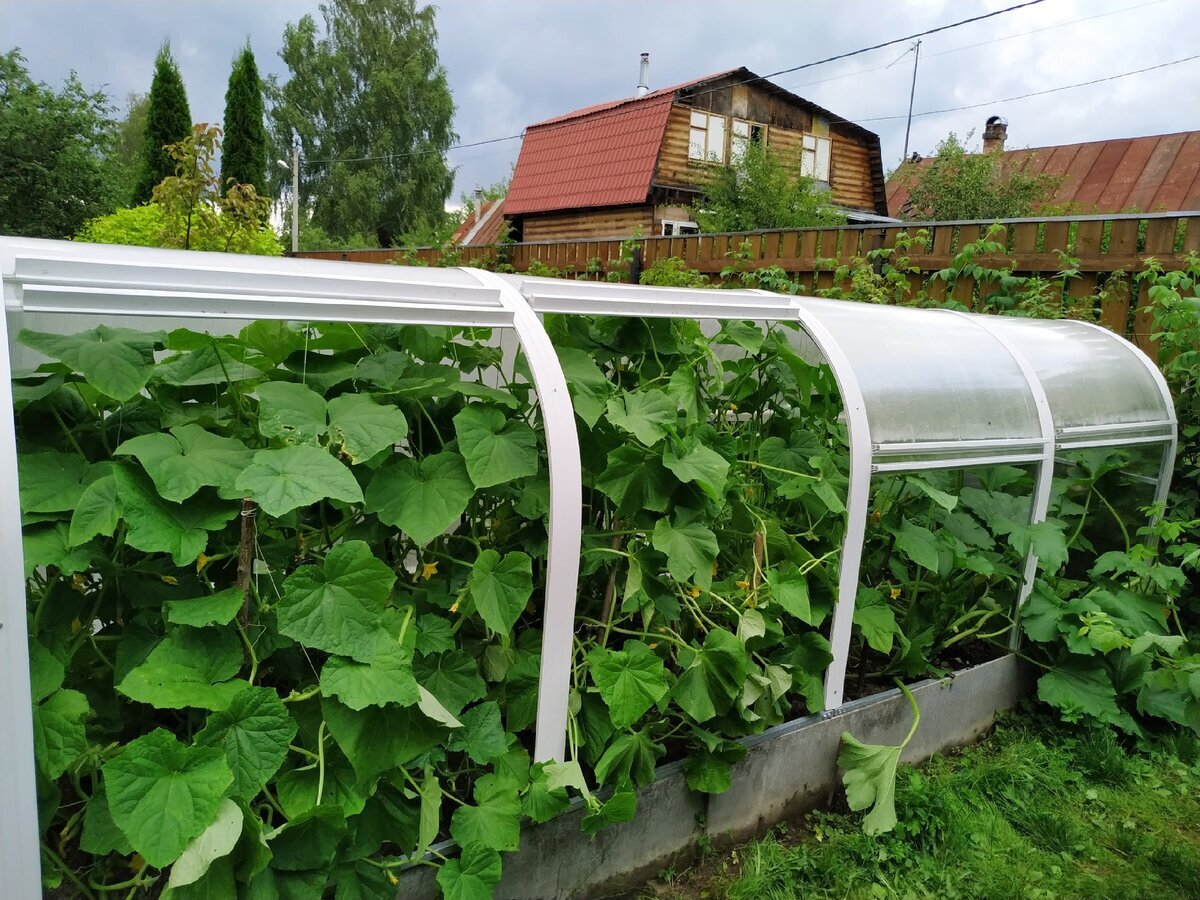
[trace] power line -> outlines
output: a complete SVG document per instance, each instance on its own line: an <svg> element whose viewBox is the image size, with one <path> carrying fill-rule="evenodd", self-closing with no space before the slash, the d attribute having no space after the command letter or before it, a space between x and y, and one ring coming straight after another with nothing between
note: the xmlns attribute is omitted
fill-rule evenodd
<svg viewBox="0 0 1200 900"><path fill-rule="evenodd" d="M968 110L1040 96L1076 88L1093 85L1176 65L1194 60L1200 59L1200 53L1169 62L1077 83L1010 97L950 108L912 113L913 117L919 117ZM905 115L891 115L855 119L859 122L868 122L905 119Z"/></svg>
<svg viewBox="0 0 1200 900"><path fill-rule="evenodd" d="M1045 0L1025 0L1020 3L984 14L960 20L912 34L832 56L735 82L734 86L759 82L780 76L838 61L1002 15L1045 2ZM351 158L336 158L304 161L310 165L374 161L404 158L440 151L425 150ZM523 138L524 131L518 134L450 146L446 152ZM611 112L592 115L589 120L593 122L624 113L615 109ZM569 119L561 123L539 127L540 132L568 126L574 119ZM726 89L729 85L693 92L693 98ZM837 116L832 116L835 121L853 124L850 120Z"/></svg>

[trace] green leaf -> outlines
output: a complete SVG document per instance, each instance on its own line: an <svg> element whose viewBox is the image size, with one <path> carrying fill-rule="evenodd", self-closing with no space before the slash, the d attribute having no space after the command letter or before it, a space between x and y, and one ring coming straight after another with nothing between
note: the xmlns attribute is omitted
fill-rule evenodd
<svg viewBox="0 0 1200 900"><path fill-rule="evenodd" d="M589 428L593 428L605 411L605 404L612 391L612 384L596 364L591 355L580 349L575 348L559 347L556 351L565 376L572 399L575 412Z"/></svg>
<svg viewBox="0 0 1200 900"><path fill-rule="evenodd" d="M684 769L688 786L694 791L712 794L719 794L729 790L732 784L732 766L741 760L747 752L745 746L734 741L721 741L713 747L705 747L698 753L688 757L685 763Z"/></svg>
<svg viewBox="0 0 1200 900"><path fill-rule="evenodd" d="M370 663L375 651L380 619L396 579L395 573L384 563L375 557L366 542L354 540L338 544L330 550L321 566L311 565L299 568L284 581L283 594L277 608L278 623L280 632L307 646Z"/></svg>
<svg viewBox="0 0 1200 900"><path fill-rule="evenodd" d="M247 686L233 696L226 709L212 713L195 739L197 745L213 747L222 751L234 778L233 793L247 801L253 800L282 764L299 728L273 688Z"/></svg>
<svg viewBox="0 0 1200 900"><path fill-rule="evenodd" d="M502 634L509 634L532 595L532 560L527 554L517 551L508 553L502 558L497 551L488 549L480 553L473 566L468 581L468 590L482 619L492 630Z"/></svg>
<svg viewBox="0 0 1200 900"><path fill-rule="evenodd" d="M677 519L674 524L666 517L659 519L653 531L652 542L654 548L667 555L668 569L672 578L680 582L694 581L698 584L705 587L711 583L713 565L719 549L715 533L698 522L681 522Z"/></svg>
<svg viewBox="0 0 1200 900"><path fill-rule="evenodd" d="M418 835L418 844L413 856L421 857L437 837L440 830L440 815L443 793L438 779L432 767L427 765L424 771L424 775L418 792L420 801Z"/></svg>
<svg viewBox="0 0 1200 900"><path fill-rule="evenodd" d="M663 745L654 741L647 729L625 733L616 738L604 752L595 767L596 778L600 784L608 784L628 779L640 786L646 785L654 780L654 769L658 760L667 751Z"/></svg>
<svg viewBox="0 0 1200 900"><path fill-rule="evenodd" d="M263 450L256 453L253 462L237 479L236 489L253 499L270 515L278 517L298 508L326 499L334 499L349 503L363 503L362 491L348 468L319 447L300 445L274 450Z"/></svg>
<svg viewBox="0 0 1200 900"><path fill-rule="evenodd" d="M466 751L468 755L477 765L485 766L506 753L508 748L506 736L502 725L499 705L494 701L489 700L464 712L461 717L462 728L453 732L446 744L448 750L457 751Z"/></svg>
<svg viewBox="0 0 1200 900"><path fill-rule="evenodd" d="M511 410L518 410L521 406L521 401L508 391L471 381L458 381L447 385L448 390L465 397L480 399L489 402L499 404Z"/></svg>
<svg viewBox="0 0 1200 900"><path fill-rule="evenodd" d="M272 854L272 868L287 871L325 869L333 860L338 845L346 831L345 815L339 806L322 804L309 809L292 819L267 837Z"/></svg>
<svg viewBox="0 0 1200 900"><path fill-rule="evenodd" d="M548 777L546 764L540 763L531 768L528 788L522 798L522 813L537 823L544 823L566 811L570 806L570 799L565 788L551 784Z"/></svg>
<svg viewBox="0 0 1200 900"><path fill-rule="evenodd" d="M343 704L354 710L360 710L368 706L383 706L392 703L407 707L416 704L420 698L419 689L412 670L412 650L403 645L384 629L378 629L375 647L370 663L365 663L343 656L331 656L322 667L320 678L321 694L337 697Z"/></svg>
<svg viewBox="0 0 1200 900"><path fill-rule="evenodd" d="M408 435L408 424L403 412L395 406L378 404L371 397L361 394L345 394L328 402L328 410L332 439L353 465L370 458L402 441Z"/></svg>
<svg viewBox="0 0 1200 900"><path fill-rule="evenodd" d="M609 453L607 457L607 466L596 480L596 488L613 500L621 514L628 514L644 508L658 512L666 512L670 495L674 487L673 480L659 458L647 455L644 451L633 445L625 445Z"/></svg>
<svg viewBox="0 0 1200 900"><path fill-rule="evenodd" d="M367 781L391 769L406 765L441 742L447 731L414 707L368 707L358 712L330 698L322 698L321 706L329 731L353 767L360 781Z"/></svg>
<svg viewBox="0 0 1200 900"><path fill-rule="evenodd" d="M718 334L715 340L719 343L732 343L741 347L751 354L757 354L762 348L764 337L762 329L751 321L732 320L723 323L722 331Z"/></svg>
<svg viewBox="0 0 1200 900"><path fill-rule="evenodd" d="M847 732L843 732L838 764L843 770L843 782L846 789L848 806L853 810L859 811L870 808L870 812L864 819L864 832L875 835L891 831L897 823L894 803L896 770L903 746L865 745Z"/></svg>
<svg viewBox="0 0 1200 900"><path fill-rule="evenodd" d="M477 842L494 850L514 851L519 849L520 837L519 821L521 809L516 788L499 780L494 774L480 776L475 783L474 792L475 806L466 805L458 807L451 818L450 836L462 846Z"/></svg>
<svg viewBox="0 0 1200 900"><path fill-rule="evenodd" d="M727 460L715 451L703 445L695 435L688 438L679 450L670 445L664 450L663 463L682 483L695 482L706 494L717 500L723 495L727 476L730 466Z"/></svg>
<svg viewBox="0 0 1200 900"><path fill-rule="evenodd" d="M160 364L154 372L154 381L179 387L210 385L239 382L258 378L265 374L263 369L233 355L227 349L211 344L196 350L179 354Z"/></svg>
<svg viewBox="0 0 1200 900"><path fill-rule="evenodd" d="M647 446L652 446L666 435L668 426L674 426L678 420L677 405L665 392L654 389L628 392L608 400L606 406L609 421L614 425L634 435L639 441Z"/></svg>
<svg viewBox="0 0 1200 900"><path fill-rule="evenodd" d="M896 549L909 559L918 565L936 574L939 562L938 543L936 536L927 529L904 518L898 530L894 532Z"/></svg>
<svg viewBox="0 0 1200 900"><path fill-rule="evenodd" d="M122 751L102 767L112 819L136 851L152 866L162 869L175 861L191 841L205 830L216 817L223 797L233 778L222 754L213 748L185 746L164 729L159 728L128 743Z"/></svg>
<svg viewBox="0 0 1200 900"><path fill-rule="evenodd" d="M914 476L908 476L906 482L908 486L917 490L933 500L939 506L948 512L953 511L959 502L957 497L934 487L925 480Z"/></svg>
<svg viewBox="0 0 1200 900"><path fill-rule="evenodd" d="M33 703L37 703L49 696L62 686L65 676L65 670L63 664L39 641L31 638L29 642L30 684Z"/></svg>
<svg viewBox="0 0 1200 900"><path fill-rule="evenodd" d="M469 703L485 696L487 689L484 680L480 677L477 662L460 649L426 657L414 661L414 672L419 683L429 690L452 714L457 714Z"/></svg>
<svg viewBox="0 0 1200 900"><path fill-rule="evenodd" d="M83 694L72 690L57 690L44 701L33 708L33 729L35 756L40 770L49 780L57 779L88 748L84 719L92 713L87 699Z"/></svg>
<svg viewBox="0 0 1200 900"><path fill-rule="evenodd" d="M273 381L260 384L256 390L259 400L258 430L265 437L279 439L289 443L314 444L327 432L327 404L322 396L304 385L290 382Z"/></svg>
<svg viewBox="0 0 1200 900"><path fill-rule="evenodd" d="M693 658L681 674L671 692L674 701L697 722L704 722L728 710L739 693L748 671L749 661L743 645L734 635L723 629L713 629L706 636L702 649L693 651Z"/></svg>
<svg viewBox="0 0 1200 900"><path fill-rule="evenodd" d="M377 514L381 522L397 527L419 545L423 545L440 535L461 517L475 490L469 477L462 457L455 453L447 451L423 458L420 462L413 459L403 459L390 466L380 469L372 479L366 491L366 511Z"/></svg>
<svg viewBox="0 0 1200 900"><path fill-rule="evenodd" d="M607 826L632 820L636 813L637 801L636 794L631 790L619 790L606 801L602 805L585 816L581 823L581 830L590 835L594 835Z"/></svg>
<svg viewBox="0 0 1200 900"><path fill-rule="evenodd" d="M219 628L181 628L172 631L149 653L144 662L130 670L116 687L117 691L133 700L145 703L160 709L176 709L192 707L214 710L225 709L234 696L244 689L245 682L233 679L243 665L242 647L235 633Z"/></svg>
<svg viewBox="0 0 1200 900"><path fill-rule="evenodd" d="M427 613L418 617L416 621L416 637L415 648L417 653L425 656L451 650L455 647L453 626L445 617L432 613Z"/></svg>
<svg viewBox="0 0 1200 900"><path fill-rule="evenodd" d="M102 857L114 852L127 857L134 852L127 839L113 821L108 804L105 784L101 781L87 803L80 840L80 849L95 856Z"/></svg>
<svg viewBox="0 0 1200 900"><path fill-rule="evenodd" d="M243 815L236 803L226 797L219 806L215 819L204 831L190 842L172 866L167 887L176 888L195 883L206 874L214 861L230 854L242 833L243 827Z"/></svg>
<svg viewBox="0 0 1200 900"><path fill-rule="evenodd" d="M114 455L129 455L137 458L153 481L161 497L172 502L183 502L205 486L232 489L239 475L250 462L252 453L240 441L212 434L198 425L192 424L170 429L170 435L159 432L138 436L122 443L113 451Z"/></svg>
<svg viewBox="0 0 1200 900"><path fill-rule="evenodd" d="M1010 539L1013 549L1022 556L1031 551L1038 556L1038 566L1040 571L1050 574L1057 572L1067 561L1069 554L1066 536L1062 521L1048 520L1036 524L1019 526L1011 532Z"/></svg>
<svg viewBox="0 0 1200 900"><path fill-rule="evenodd" d="M153 369L153 347L166 338L161 332L145 333L123 328L114 328L101 325L91 330L68 336L23 330L17 335L20 342L50 357L61 360L84 376L87 382L99 392L119 401L125 401L139 393L146 384Z"/></svg>
<svg viewBox="0 0 1200 900"><path fill-rule="evenodd" d="M598 648L591 651L587 657L589 672L608 708L613 725L618 729L623 729L633 724L668 692L663 662L644 642L629 639L620 652Z"/></svg>
<svg viewBox="0 0 1200 900"><path fill-rule="evenodd" d="M480 404L472 404L467 406L454 417L454 426L458 441L470 478L477 488L487 487L535 474L538 469L536 438L531 428L524 422L506 415L502 410Z"/></svg>
<svg viewBox="0 0 1200 900"><path fill-rule="evenodd" d="M502 865L499 853L482 843L477 842L464 845L459 858L447 860L438 871L436 879L445 900L491 900L494 890L499 884L502 872Z"/></svg>
<svg viewBox="0 0 1200 900"><path fill-rule="evenodd" d="M22 546L24 561L24 574L28 579L39 566L52 566L58 568L63 575L69 575L88 570L91 564L91 555L86 547L71 549L69 545L69 530L65 521L37 527L25 527L22 533Z"/></svg>
<svg viewBox="0 0 1200 900"><path fill-rule="evenodd" d="M69 533L69 546L75 547L85 543L98 535L112 536L123 514L123 510L118 496L116 480L112 475L106 475L94 481L86 487L77 502L71 517Z"/></svg>
<svg viewBox="0 0 1200 900"><path fill-rule="evenodd" d="M233 587L208 596L182 600L170 600L163 603L168 623L199 627L210 625L228 625L243 607L245 595L241 588Z"/></svg>
<svg viewBox="0 0 1200 900"><path fill-rule="evenodd" d="M876 589L860 588L857 596L853 617L853 624L859 627L865 640L872 649L885 654L891 652L894 637L901 633L893 611L880 592Z"/></svg>
<svg viewBox="0 0 1200 900"><path fill-rule="evenodd" d="M145 476L119 465L113 471L118 494L127 524L126 543L133 548L149 553L168 552L176 566L189 566L207 548L208 532L221 529L238 514L238 506L221 502L204 495L190 498L186 504L174 504L160 498Z"/></svg>
<svg viewBox="0 0 1200 900"><path fill-rule="evenodd" d="M1039 679L1037 693L1040 700L1058 708L1065 722L1076 722L1089 717L1105 723L1124 726L1126 716L1117 705L1115 688L1100 659L1066 657L1059 660L1057 665Z"/></svg>
<svg viewBox="0 0 1200 900"><path fill-rule="evenodd" d="M23 514L36 513L60 512L75 509L84 493L89 467L88 461L76 454L49 452L43 453L18 454L18 477L20 506Z"/></svg>
<svg viewBox="0 0 1200 900"><path fill-rule="evenodd" d="M772 598L790 615L809 625L819 626L824 617L823 609L815 614L811 606L806 574L791 563L786 563L782 566L768 571L766 576Z"/></svg>

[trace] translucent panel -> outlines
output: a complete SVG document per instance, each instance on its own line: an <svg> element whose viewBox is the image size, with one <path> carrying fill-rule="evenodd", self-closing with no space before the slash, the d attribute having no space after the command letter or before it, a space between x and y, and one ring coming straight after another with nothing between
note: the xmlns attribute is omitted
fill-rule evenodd
<svg viewBox="0 0 1200 900"><path fill-rule="evenodd" d="M820 320L844 352L862 391L873 443L1034 439L1041 437L1036 405L1027 380L1013 357L994 336L964 316L882 305L797 297L797 304Z"/></svg>
<svg viewBox="0 0 1200 900"><path fill-rule="evenodd" d="M1129 343L1105 330L1069 320L1034 320L1015 317L989 317L986 321L988 327L1003 335L1029 360L1045 390L1056 429L1162 422L1170 417L1171 413L1158 382L1144 360Z"/></svg>

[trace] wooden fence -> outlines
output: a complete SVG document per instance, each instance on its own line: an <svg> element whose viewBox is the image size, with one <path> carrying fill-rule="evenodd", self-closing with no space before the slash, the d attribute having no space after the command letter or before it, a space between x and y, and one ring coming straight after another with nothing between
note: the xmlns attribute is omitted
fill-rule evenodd
<svg viewBox="0 0 1200 900"><path fill-rule="evenodd" d="M1166 213L1097 215L1049 218L862 225L707 235L525 243L475 247L301 252L301 257L381 263L444 264L494 268L503 262L517 272L553 270L564 277L605 278L610 271L625 277L671 256L683 260L688 267L715 278L733 262L745 269L778 266L802 284L804 293L835 286L835 268L866 257L872 250L895 247L898 235L924 233L925 249L909 248L909 264L921 271L911 277L914 292L923 288L935 297L946 294L946 283L929 277L952 264L962 247L988 234L993 225L1001 226L992 238L1007 248L1007 252L977 256L974 261L988 269L1010 268L1015 274L1051 276L1062 268L1060 252L1077 259L1078 276L1068 283L1069 298L1093 297L1101 287L1109 287L1099 321L1153 354L1148 315L1138 312L1144 298L1133 296L1129 275L1142 269L1144 257L1154 256L1168 269L1181 267L1188 252L1200 252L1200 211ZM978 285L969 277L958 277L952 288L952 296L969 306L980 293L996 289L991 284Z"/></svg>

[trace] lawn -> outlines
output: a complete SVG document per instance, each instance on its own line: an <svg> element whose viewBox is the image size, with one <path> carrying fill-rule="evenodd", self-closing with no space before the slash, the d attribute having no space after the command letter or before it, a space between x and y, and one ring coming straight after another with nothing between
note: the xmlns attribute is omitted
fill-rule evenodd
<svg viewBox="0 0 1200 900"><path fill-rule="evenodd" d="M722 854L702 847L702 861L694 870L664 873L642 895L665 900L703 897L736 900L782 900L786 898L1157 898L1200 898L1200 744L1192 734L1165 734L1136 743L1123 741L1104 730L1076 730L1028 713L1007 718L981 744L899 772L896 804L900 822L895 832L874 839L863 834L858 813L818 812L797 823L779 826L761 840Z"/></svg>

